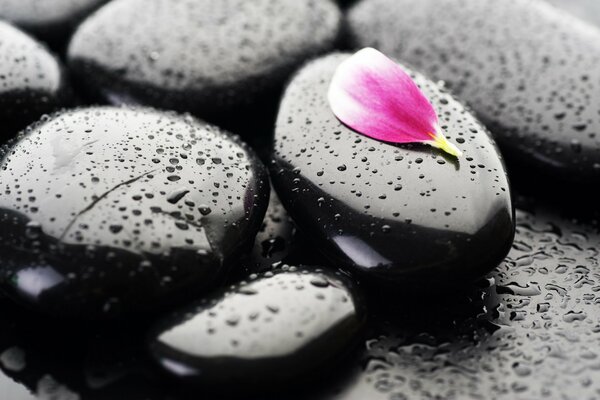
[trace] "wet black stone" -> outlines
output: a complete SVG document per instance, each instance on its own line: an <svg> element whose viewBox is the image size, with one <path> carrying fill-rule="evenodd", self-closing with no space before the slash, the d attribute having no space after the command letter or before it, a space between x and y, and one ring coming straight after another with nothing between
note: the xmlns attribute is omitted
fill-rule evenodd
<svg viewBox="0 0 600 400"><path fill-rule="evenodd" d="M42 45L23 32L6 23L0 21L0 140L12 137L22 128L38 119L42 114L50 112L67 104L69 100L70 94L63 70L58 60Z"/></svg>
<svg viewBox="0 0 600 400"><path fill-rule="evenodd" d="M236 138L191 117L144 109L98 107L63 112L28 130L8 151L1 163L0 232L0 284L8 295L39 310L54 314L92 317L153 310L158 306L211 289L220 282L240 255L251 248L254 237L260 226L268 203L269 185L264 168L249 149Z"/></svg>
<svg viewBox="0 0 600 400"><path fill-rule="evenodd" d="M29 0L3 0L0 4L0 18L6 20L57 48L63 47L71 32L83 18L108 0L53 0L49 1Z"/></svg>
<svg viewBox="0 0 600 400"><path fill-rule="evenodd" d="M335 263L355 269L378 281L424 281L435 283L464 282L485 274L500 262L510 247L514 232L513 209L509 187L501 158L492 139L482 125L461 105L418 73L413 76L439 112L441 126L449 139L455 142L464 153L464 157L457 160L425 145L393 145L373 140L348 129L337 120L329 108L326 96L330 80L336 68L347 55L332 55L310 63L290 83L282 102L276 128L272 174L273 182L283 203L300 228L316 243L315 248L326 252Z"/></svg>
<svg viewBox="0 0 600 400"><path fill-rule="evenodd" d="M214 2L210 0L120 0L109 3L82 25L73 37L68 53L69 63L84 87L92 97L114 104L143 104L189 112L227 124L251 118L253 113L263 114L274 108L282 84L295 69L308 58L332 48L339 34L341 14L337 6L330 0L259 0L255 1L235 0Z"/></svg>
<svg viewBox="0 0 600 400"><path fill-rule="evenodd" d="M545 0L559 8L564 10L577 17L596 25L600 26L600 3L595 0Z"/></svg>
<svg viewBox="0 0 600 400"><path fill-rule="evenodd" d="M298 383L310 377L317 378L347 351L357 339L364 322L363 304L346 275L319 270L284 266L279 270L251 276L249 280L217 293L165 320L151 337L150 346L153 356L165 370L183 380L217 388L221 391L240 391L255 387L268 391L281 386L289 393L291 381Z"/></svg>
<svg viewBox="0 0 600 400"><path fill-rule="evenodd" d="M504 1L486 0L427 0L415 5L409 0L363 0L349 12L349 25L355 47L372 46L417 68L432 78L446 81L456 95L470 104L480 119L489 127L510 162L520 166L519 173L534 176L545 175L557 180L587 183L596 182L600 176L600 114L597 106L600 102L599 84L600 80L600 31L541 1L513 0Z"/></svg>

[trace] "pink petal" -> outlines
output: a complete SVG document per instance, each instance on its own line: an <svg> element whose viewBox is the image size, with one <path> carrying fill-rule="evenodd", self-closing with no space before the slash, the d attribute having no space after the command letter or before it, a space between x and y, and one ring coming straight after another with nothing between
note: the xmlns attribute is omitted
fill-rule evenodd
<svg viewBox="0 0 600 400"><path fill-rule="evenodd" d="M424 142L460 157L461 152L443 136L439 127L437 113L429 101L402 67L375 49L364 48L340 64L335 73L330 86L328 96L330 105L337 118L354 130L377 140L396 143Z"/></svg>

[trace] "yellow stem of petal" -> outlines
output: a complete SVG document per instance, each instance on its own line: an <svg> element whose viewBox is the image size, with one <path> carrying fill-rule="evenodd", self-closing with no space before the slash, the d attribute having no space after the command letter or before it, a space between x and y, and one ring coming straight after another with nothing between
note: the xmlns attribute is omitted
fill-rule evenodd
<svg viewBox="0 0 600 400"><path fill-rule="evenodd" d="M441 133L433 134L435 133L429 133L433 140L428 142L432 146L440 149L444 151L449 154L458 158L463 155L462 151L454 144L451 142Z"/></svg>

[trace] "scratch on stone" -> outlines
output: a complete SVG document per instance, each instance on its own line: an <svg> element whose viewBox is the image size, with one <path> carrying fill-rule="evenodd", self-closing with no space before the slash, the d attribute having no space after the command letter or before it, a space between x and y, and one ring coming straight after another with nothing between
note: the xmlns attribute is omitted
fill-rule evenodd
<svg viewBox="0 0 600 400"><path fill-rule="evenodd" d="M81 211L75 215L75 216L66 227L61 236L60 235L60 240L63 240L66 235L75 223L80 216L89 211L96 206L99 202L105 198L111 193L123 186L131 184L156 171L156 169L144 173L138 176L126 181L120 183L116 185L102 194L98 197L89 205Z"/></svg>

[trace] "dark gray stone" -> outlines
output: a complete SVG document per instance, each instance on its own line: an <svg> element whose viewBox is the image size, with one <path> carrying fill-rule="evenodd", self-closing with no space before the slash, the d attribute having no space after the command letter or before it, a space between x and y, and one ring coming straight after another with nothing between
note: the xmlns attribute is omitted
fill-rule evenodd
<svg viewBox="0 0 600 400"><path fill-rule="evenodd" d="M264 392L279 388L289 389L291 381L298 383L309 377L318 377L344 355L359 338L360 331L365 321L364 305L352 284L345 275L322 270L284 266L279 270L251 276L248 281L240 283L206 298L198 304L187 308L162 322L151 337L150 346L153 356L165 370L182 380L212 387L220 393L235 391L243 392L249 388L256 388Z"/></svg>
<svg viewBox="0 0 600 400"><path fill-rule="evenodd" d="M271 101L289 75L308 58L331 49L338 37L341 21L341 12L331 0L231 0L215 2L211 0L117 0L108 4L82 24L74 36L68 51L69 64L86 90L95 98L115 104L143 104L189 112L209 118L225 117L226 122L241 118L233 110Z"/></svg>
<svg viewBox="0 0 600 400"><path fill-rule="evenodd" d="M25 133L7 151L0 165L2 188L0 200L0 285L13 298L45 312L70 316L93 317L139 311L155 311L158 306L198 294L219 284L242 253L250 249L268 204L269 184L265 169L247 146L218 129L187 116L144 109L98 107L63 112L41 123Z"/></svg>
<svg viewBox="0 0 600 400"><path fill-rule="evenodd" d="M336 265L352 268L378 281L401 282L427 281L446 285L452 282L466 282L483 275L495 267L508 252L514 233L513 207L504 165L493 141L483 126L460 104L436 85L419 74L412 75L438 111L441 126L449 139L455 142L464 153L464 158L456 159L426 145L395 145L374 140L349 129L337 120L328 105L327 94L330 80L336 68L347 55L332 55L312 62L299 72L291 82L282 101L276 127L272 179L282 202L299 227L315 244L314 248L325 252Z"/></svg>

